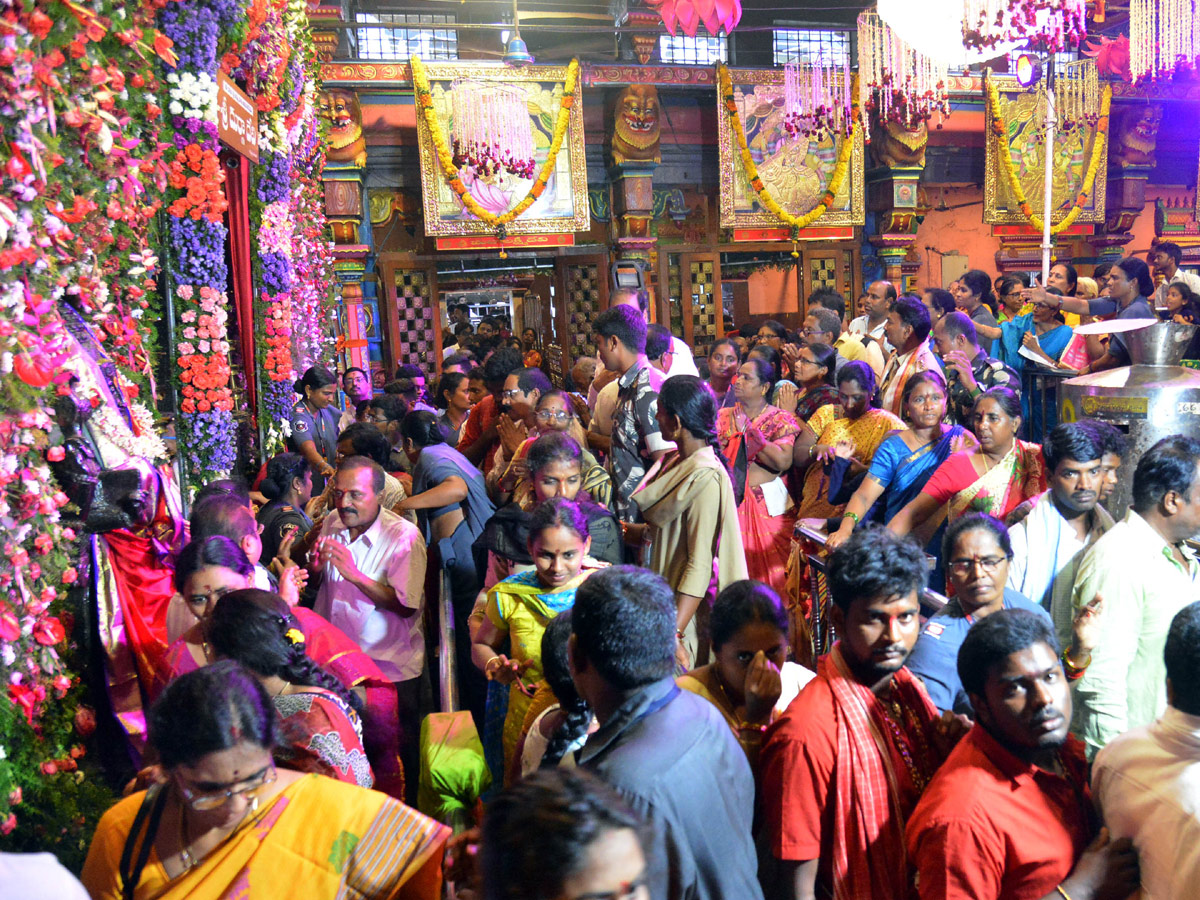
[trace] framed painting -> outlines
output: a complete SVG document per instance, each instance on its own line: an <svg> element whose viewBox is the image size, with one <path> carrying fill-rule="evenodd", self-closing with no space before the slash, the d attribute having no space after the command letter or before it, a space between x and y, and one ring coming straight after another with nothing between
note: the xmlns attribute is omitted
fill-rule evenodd
<svg viewBox="0 0 1200 900"><path fill-rule="evenodd" d="M826 191L844 140L853 140L849 171L829 210L817 221L820 226L848 226L865 224L863 128L856 126L850 139L837 134L816 140L803 136L791 138L784 129L784 71L780 69L729 69L730 75L736 104L748 146L765 188L780 206L793 215L802 216L814 208ZM721 97L717 96L720 173L720 228L780 228L784 224L762 205L747 178L733 129Z"/></svg>
<svg viewBox="0 0 1200 900"><path fill-rule="evenodd" d="M504 172L478 176L470 165L462 168L463 180L475 200L486 210L498 216L519 203L529 192L537 173L545 163L559 112L567 66L529 66L517 69L500 63L432 63L426 63L434 111L448 146L453 142L453 91L459 84L468 84L475 90L491 88L524 93L534 148L534 172L525 177ZM531 207L506 226L508 234L557 234L584 231L590 229L582 103L582 78L569 114L567 132L544 191ZM422 202L426 235L433 236L494 235L495 229L466 210L461 200L447 184L424 115L416 116L422 184Z"/></svg>
<svg viewBox="0 0 1200 900"><path fill-rule="evenodd" d="M1013 166L1027 201L1039 217L1042 213L1045 193L1045 156L1044 127L1046 104L1045 91L1021 87L1014 77L991 75L1000 99L1000 109ZM1057 225L1070 211L1083 184L1096 140L1102 139L1098 128L1083 121L1068 130L1057 129L1053 150L1054 170L1052 184L1053 213L1050 222ZM1029 220L1022 212L1001 166L1000 149L993 131L996 112L989 101L986 105L985 144L984 222L993 225L1030 225ZM1106 140L1102 146L1095 182L1075 224L1104 223L1108 148Z"/></svg>

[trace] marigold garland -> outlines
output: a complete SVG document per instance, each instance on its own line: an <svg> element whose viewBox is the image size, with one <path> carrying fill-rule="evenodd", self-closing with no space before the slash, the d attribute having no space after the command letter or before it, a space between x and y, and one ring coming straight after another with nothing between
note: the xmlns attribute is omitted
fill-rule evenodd
<svg viewBox="0 0 1200 900"><path fill-rule="evenodd" d="M998 158L1012 193L1019 206L1020 211L1037 231L1044 231L1044 221L1034 211L1029 203L1017 176L1008 139L1008 129L1001 112L999 89L990 77L986 79L989 100L992 110L992 133L996 141ZM1051 226L1050 233L1056 235L1070 228L1080 216L1091 195L1108 136L1112 89L1110 85L1106 85L1102 93L1100 115L1097 124L1097 136L1093 142L1091 157L1080 189L1070 209L1061 221Z"/></svg>
<svg viewBox="0 0 1200 900"><path fill-rule="evenodd" d="M764 208L791 227L794 241L798 231L816 222L832 205L836 196L843 188L847 177L855 141L852 135L842 140L834 170L831 174L826 191L813 209L801 216L795 216L780 206L763 183L749 149L744 129L737 109L731 78L727 66L721 65L718 72L721 96L733 130L747 179ZM852 121L858 118L859 108L856 100L852 105ZM857 98L857 73L851 89L851 96Z"/></svg>
<svg viewBox="0 0 1200 900"><path fill-rule="evenodd" d="M459 176L459 169L454 165L453 156L435 112L428 73L422 61L414 55L410 63L417 103L426 122L444 178L470 213L494 229L498 240L503 241L507 236L507 225L525 212L543 193L568 130L571 109L574 103L578 80L579 64L577 59L572 59L568 66L558 113L546 159L526 196L519 202L504 213L497 215L486 210L477 202Z"/></svg>

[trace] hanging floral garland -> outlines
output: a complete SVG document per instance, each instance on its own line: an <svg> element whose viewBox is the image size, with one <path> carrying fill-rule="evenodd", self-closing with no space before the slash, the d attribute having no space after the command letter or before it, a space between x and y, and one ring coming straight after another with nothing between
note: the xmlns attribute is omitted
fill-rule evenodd
<svg viewBox="0 0 1200 900"><path fill-rule="evenodd" d="M542 194L554 169L557 156L568 130L571 110L574 103L578 80L579 64L574 58L568 66L558 113L546 159L526 196L521 201L504 213L496 215L483 208L470 193L454 163L454 155L443 132L434 108L429 76L422 61L414 55L411 60L411 69L418 107L426 122L444 178L468 211L494 229L497 240L502 241L507 237L507 225L525 212ZM501 249L500 257L507 257L506 253Z"/></svg>
<svg viewBox="0 0 1200 900"><path fill-rule="evenodd" d="M728 68L722 64L719 68L719 87L725 109L732 127L747 179L763 207L791 228L791 241L796 242L800 230L811 225L823 216L845 184L855 143L853 137L844 138L840 145L837 160L826 190L814 208L800 216L794 215L779 205L762 181L751 153L737 107L732 82ZM859 106L856 98L852 107L851 122L859 118ZM851 88L851 97L858 98L857 84ZM793 256L798 256L798 251L793 250Z"/></svg>
<svg viewBox="0 0 1200 900"><path fill-rule="evenodd" d="M1045 227L1043 219L1035 213L1023 190L1014 165L1008 140L1008 127L1002 115L999 90L994 80L987 77L988 96L992 111L992 131L996 144L997 157L1011 191L1021 212L1037 231L1043 231ZM1111 86L1106 85L1102 93L1100 112L1090 158L1081 187L1070 209L1061 221L1051 226L1050 232L1053 236L1069 229L1078 219L1087 203L1092 191L1107 142L1112 92Z"/></svg>

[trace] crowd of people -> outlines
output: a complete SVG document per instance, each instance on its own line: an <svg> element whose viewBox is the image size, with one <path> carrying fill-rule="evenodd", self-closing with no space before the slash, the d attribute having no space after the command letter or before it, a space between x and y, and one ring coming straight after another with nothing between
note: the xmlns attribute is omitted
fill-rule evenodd
<svg viewBox="0 0 1200 900"><path fill-rule="evenodd" d="M552 385L534 329L512 339L500 320L471 321L455 306L438 379L407 363L378 391L365 371L309 369L297 383L289 451L271 458L248 485L232 479L204 486L191 503L189 542L175 561L169 654L151 685L147 765L94 835L82 881L93 899L267 896L284 876L301 897L438 898L448 878L462 897L588 900L1058 898L1191 897L1200 878L1195 770L1200 757L1200 588L1189 540L1200 534L1200 440L1183 434L1162 439L1133 463L1121 432L1098 420L1027 427L1036 404L1021 394L1021 369L1044 364L1090 372L1129 362L1122 338L1077 340L1065 318L1154 314L1191 322L1194 297L1171 244L1158 244L1154 264L1163 285L1134 257L1082 279L1069 264L1056 264L1046 287L969 270L950 288L905 295L885 280L871 283L850 315L836 291L809 296L801 333L772 320L730 332L697 354L649 317L647 292L620 288L590 325L598 351ZM448 687L472 720L488 781L478 828L458 834L426 815L432 757L421 753L422 722L449 703ZM438 597L452 619L453 659L438 660ZM794 533L800 525L823 537L821 579ZM1133 483L1130 511L1115 520L1104 503L1120 480ZM808 626L816 609L826 623L829 647Z"/></svg>

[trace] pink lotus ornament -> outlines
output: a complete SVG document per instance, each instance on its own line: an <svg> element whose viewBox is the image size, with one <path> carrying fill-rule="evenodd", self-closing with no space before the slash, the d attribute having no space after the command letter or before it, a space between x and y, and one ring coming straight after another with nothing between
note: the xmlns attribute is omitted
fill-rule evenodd
<svg viewBox="0 0 1200 900"><path fill-rule="evenodd" d="M694 37L697 31L699 23L703 22L708 33L715 36L723 29L726 34L730 33L740 20L742 12L740 0L647 0L647 4L659 13L665 26L672 36L676 34L676 26L680 27L687 36Z"/></svg>

